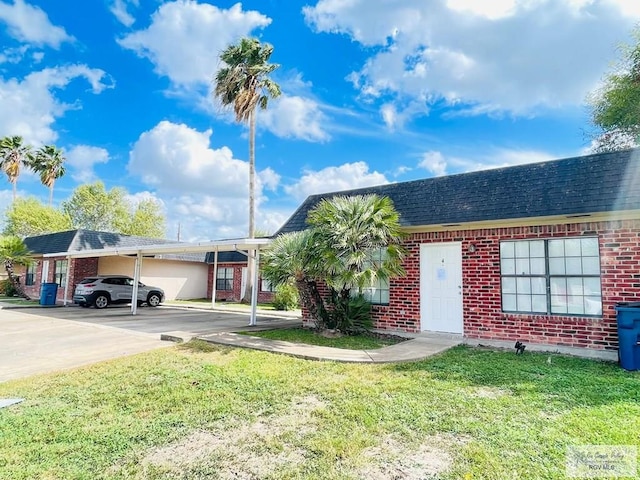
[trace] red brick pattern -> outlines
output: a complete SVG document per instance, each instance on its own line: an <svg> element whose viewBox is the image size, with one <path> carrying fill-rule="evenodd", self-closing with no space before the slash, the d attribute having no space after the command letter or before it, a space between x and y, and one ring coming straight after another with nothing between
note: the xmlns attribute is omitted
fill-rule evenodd
<svg viewBox="0 0 640 480"><path fill-rule="evenodd" d="M246 264L233 263L218 263L218 268L233 268L233 290L217 290L216 295L216 301L230 301L237 302L241 300L242 268L246 266ZM258 303L267 303L272 302L274 296L273 292L267 292L259 290L258 293ZM212 263L209 266L208 278L207 299L212 297L214 269ZM259 281L259 287L261 284L260 279Z"/></svg>
<svg viewBox="0 0 640 480"><path fill-rule="evenodd" d="M68 300L71 301L75 287L82 279L91 276L97 275L98 269L98 257L93 258L86 258L72 259L68 261L67 280L69 282L68 295ZM38 259L34 279L34 285L24 287L26 293L35 299L40 298L41 283L49 283L54 281L55 269L55 262L61 260L66 260L66 257L55 257L46 260ZM43 262L48 260L50 262L48 278L44 279L42 277ZM58 302L64 302L64 287L58 287L56 298ZM24 268L20 276L24 279Z"/></svg>
<svg viewBox="0 0 640 480"><path fill-rule="evenodd" d="M617 349L617 337L615 305L619 301L640 300L640 220L617 221L520 227L513 227L422 233L412 234L405 243L409 253L404 263L406 277L392 279L390 283L390 302L388 306L374 306L375 328L411 332L420 332L420 245L428 243L462 242L463 306L464 335L469 338L507 340L598 349ZM502 313L501 308L499 245L501 240L560 238L574 236L598 237L600 250L603 315L597 318L590 317ZM469 253L471 243L477 248L475 252Z"/></svg>

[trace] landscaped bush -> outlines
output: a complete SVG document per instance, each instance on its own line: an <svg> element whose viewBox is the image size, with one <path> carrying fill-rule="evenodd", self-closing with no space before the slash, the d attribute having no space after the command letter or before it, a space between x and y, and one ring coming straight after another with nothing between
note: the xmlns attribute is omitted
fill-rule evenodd
<svg viewBox="0 0 640 480"><path fill-rule="evenodd" d="M273 305L276 310L280 310L287 311L299 308L299 296L297 288L295 286L288 284L278 285L275 291Z"/></svg>
<svg viewBox="0 0 640 480"><path fill-rule="evenodd" d="M0 295L11 297L16 296L17 292L12 283L7 279L0 281Z"/></svg>
<svg viewBox="0 0 640 480"><path fill-rule="evenodd" d="M352 296L345 298L335 291L330 298L332 308L329 313L330 320L327 326L348 334L357 334L365 332L371 329L373 325L373 321L371 315L371 303L362 295Z"/></svg>

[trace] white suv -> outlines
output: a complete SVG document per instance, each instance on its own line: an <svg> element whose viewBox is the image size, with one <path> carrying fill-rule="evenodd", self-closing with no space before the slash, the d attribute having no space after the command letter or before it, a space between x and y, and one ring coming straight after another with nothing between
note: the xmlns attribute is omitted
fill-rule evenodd
<svg viewBox="0 0 640 480"><path fill-rule="evenodd" d="M85 278L76 286L73 298L74 303L78 304L83 307L88 307L92 305L99 309L106 308L109 304L124 303L131 303L134 281L131 277L119 275L113 275L109 276L98 276ZM164 299L165 294L163 290L157 287L153 287L138 283L138 305L145 303L153 307L158 306Z"/></svg>

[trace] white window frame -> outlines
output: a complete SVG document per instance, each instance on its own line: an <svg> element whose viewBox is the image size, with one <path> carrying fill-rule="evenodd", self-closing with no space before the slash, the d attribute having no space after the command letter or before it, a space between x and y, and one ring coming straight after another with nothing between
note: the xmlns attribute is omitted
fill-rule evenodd
<svg viewBox="0 0 640 480"><path fill-rule="evenodd" d="M598 237L557 237L557 238L505 240L500 243L501 303L503 312L510 313L564 316L602 317L602 301L601 270Z"/></svg>

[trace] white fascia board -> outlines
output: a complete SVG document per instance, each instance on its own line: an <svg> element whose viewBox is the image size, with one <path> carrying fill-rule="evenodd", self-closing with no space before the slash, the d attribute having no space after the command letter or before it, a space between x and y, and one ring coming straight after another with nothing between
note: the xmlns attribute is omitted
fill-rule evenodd
<svg viewBox="0 0 640 480"><path fill-rule="evenodd" d="M102 249L98 249L78 251L44 254L43 258L59 257L80 258L85 258L111 256L127 256L140 254L145 255L154 255L188 253L219 252L235 251L260 250L266 247L272 241L267 238L261 238L259 239L236 239L197 243L185 243L165 244L125 247L113 247Z"/></svg>

